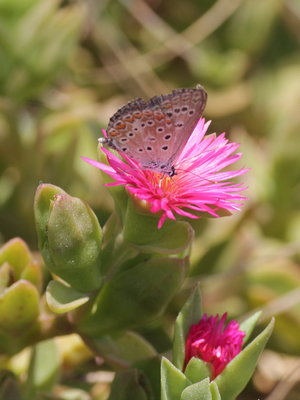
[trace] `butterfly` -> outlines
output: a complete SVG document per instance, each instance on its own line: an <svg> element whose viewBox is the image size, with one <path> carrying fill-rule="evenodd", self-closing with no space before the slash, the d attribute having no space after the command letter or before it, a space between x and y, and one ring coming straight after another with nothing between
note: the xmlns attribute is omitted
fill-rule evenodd
<svg viewBox="0 0 300 400"><path fill-rule="evenodd" d="M156 96L147 101L140 98L133 100L121 108L110 118L107 130L107 137L100 139L101 143L108 146L117 151L122 155L122 153L140 164L143 169L148 169L168 175L171 177L177 173L174 165L193 131L203 112L207 101L207 93L199 84L197 87L192 89L187 88L177 89L168 94Z"/></svg>

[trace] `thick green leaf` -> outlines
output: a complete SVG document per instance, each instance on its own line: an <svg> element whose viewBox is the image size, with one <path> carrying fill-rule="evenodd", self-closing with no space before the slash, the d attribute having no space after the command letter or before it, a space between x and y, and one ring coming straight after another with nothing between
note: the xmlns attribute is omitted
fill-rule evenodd
<svg viewBox="0 0 300 400"><path fill-rule="evenodd" d="M153 258L122 272L104 286L95 300L90 313L80 322L79 329L81 332L95 336L109 334L115 331L123 331L150 321L162 313L166 306L182 284L185 276L186 268L185 260L172 258Z"/></svg>
<svg viewBox="0 0 300 400"><path fill-rule="evenodd" d="M19 279L22 271L29 264L31 260L31 256L29 248L23 240L19 238L15 238L10 240L4 245L0 249L0 267L4 262L8 262L13 269L14 275L15 280Z"/></svg>
<svg viewBox="0 0 300 400"><path fill-rule="evenodd" d="M0 330L7 333L14 334L20 334L25 332L36 321L39 314L39 295L37 289L29 282L21 280L13 284L2 293L0 297Z"/></svg>
<svg viewBox="0 0 300 400"><path fill-rule="evenodd" d="M21 274L20 279L22 279L26 280L30 282L35 286L36 286L39 291L41 291L42 287L42 281L43 279L41 266L34 262L31 262L30 264L25 267Z"/></svg>
<svg viewBox="0 0 300 400"><path fill-rule="evenodd" d="M133 246L124 241L123 236L121 233L122 229L121 221L117 213L115 211L109 218L106 222L103 228L103 242L101 252L101 263L103 275L107 277L111 276L116 274L118 270L125 266L123 265L130 260L128 264L132 264L132 259L136 257L139 253L137 249ZM142 255L140 259L145 259Z"/></svg>
<svg viewBox="0 0 300 400"><path fill-rule="evenodd" d="M209 378L206 378L199 382L193 384L184 389L181 396L180 400L212 400L211 390L210 389L209 382Z"/></svg>
<svg viewBox="0 0 300 400"><path fill-rule="evenodd" d="M212 400L221 400L221 396L217 385L213 380L210 384L210 388L212 397Z"/></svg>
<svg viewBox="0 0 300 400"><path fill-rule="evenodd" d="M209 364L198 358L194 357L192 357L187 366L184 372L187 377L192 383L196 383L203 380L203 379L208 378L211 376L211 369L209 365Z"/></svg>
<svg viewBox="0 0 300 400"><path fill-rule="evenodd" d="M3 292L8 285L10 281L11 277L11 267L9 263L5 262L1 265L0 270L0 294Z"/></svg>
<svg viewBox="0 0 300 400"><path fill-rule="evenodd" d="M151 386L152 396L149 396L149 400L153 400L160 399L161 392L160 379L160 375L161 357L159 356L155 356L157 357L150 358L143 360L140 361L135 364L135 367L145 375Z"/></svg>
<svg viewBox="0 0 300 400"><path fill-rule="evenodd" d="M200 289L198 285L185 304L178 316L176 320L174 331L173 354L173 359L174 365L182 371L185 357L185 347L186 337L191 325L197 323L201 318L201 302Z"/></svg>
<svg viewBox="0 0 300 400"><path fill-rule="evenodd" d="M52 387L56 381L58 376L59 370L59 358L57 349L54 340L50 339L39 343L34 346L31 357L28 376L26 383L26 387L25 391L26 395L26 399L32 399L37 392L44 391L49 391Z"/></svg>
<svg viewBox="0 0 300 400"><path fill-rule="evenodd" d="M157 353L152 345L148 342L140 335L132 331L128 331L115 340L115 343L119 350L119 353L123 359L130 361L132 364L143 359L150 358L157 356Z"/></svg>
<svg viewBox="0 0 300 400"><path fill-rule="evenodd" d="M53 312L60 313L65 313L75 309L79 307L88 302L89 296L82 293L78 292L71 288L58 281L52 280L48 285L46 291L46 300L49 307Z"/></svg>
<svg viewBox="0 0 300 400"><path fill-rule="evenodd" d="M244 331L246 334L244 339L244 343L246 343L250 336L261 314L261 311L259 311L257 312L248 318L240 324L240 330Z"/></svg>
<svg viewBox="0 0 300 400"><path fill-rule="evenodd" d="M115 211L110 216L103 227L103 239L101 255L101 262L103 274L104 275L108 274L111 268L114 272L118 265L122 265L124 262L138 254L137 250L130 246L122 240L120 240L120 233L122 229L121 222L119 217Z"/></svg>
<svg viewBox="0 0 300 400"><path fill-rule="evenodd" d="M163 357L161 363L161 400L180 400L182 392L191 383L182 372L175 367L169 360Z"/></svg>
<svg viewBox="0 0 300 400"><path fill-rule="evenodd" d="M266 344L272 332L274 324L274 320L272 320L266 328L231 361L224 370L215 380L215 382L218 386L222 400L234 400L238 394L242 391L250 379L255 369L258 359Z"/></svg>
<svg viewBox="0 0 300 400"><path fill-rule="evenodd" d="M140 374L137 370L129 370L125 371L119 371L116 375L111 388L111 392L108 400L148 400L147 392L149 389L145 384L145 377Z"/></svg>
<svg viewBox="0 0 300 400"><path fill-rule="evenodd" d="M110 365L115 364L116 366L125 365L129 366L142 360L149 359L157 356L157 353L150 343L145 340L142 336L132 331L128 331L121 334L112 336L102 336L90 339L92 346L103 358L107 360Z"/></svg>

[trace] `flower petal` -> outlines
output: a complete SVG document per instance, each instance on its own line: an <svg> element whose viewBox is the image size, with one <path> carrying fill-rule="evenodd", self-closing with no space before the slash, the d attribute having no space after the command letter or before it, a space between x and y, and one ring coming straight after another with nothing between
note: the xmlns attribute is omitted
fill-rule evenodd
<svg viewBox="0 0 300 400"><path fill-rule="evenodd" d="M238 193L246 189L242 184L237 184L230 181L231 179L241 175L249 170L245 168L224 171L222 170L240 159L241 153L233 154L240 145L236 143L229 143L224 132L218 136L214 134L205 136L210 123L201 118L174 165L175 173L173 177L147 169L143 169L138 162L122 154L123 159L113 151L102 147L102 151L106 156L109 165L82 157L87 162L111 176L116 181L105 185L109 186L124 185L129 193L133 196L148 203L147 209L154 213L160 213L158 224L158 228L162 227L166 219L176 219L175 214L189 218L200 218L186 210L188 209L209 214L214 217L219 217L217 211L221 209L229 211L238 210L246 198ZM106 131L103 136L107 137Z"/></svg>

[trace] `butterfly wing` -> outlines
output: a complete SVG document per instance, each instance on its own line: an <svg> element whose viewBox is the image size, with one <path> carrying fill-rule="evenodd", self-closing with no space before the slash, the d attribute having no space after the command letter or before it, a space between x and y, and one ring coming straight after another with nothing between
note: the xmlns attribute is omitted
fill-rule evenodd
<svg viewBox="0 0 300 400"><path fill-rule="evenodd" d="M159 143L159 147L155 149L158 158L162 160L170 167L172 166L182 151L201 116L206 105L207 95L203 88L200 87L195 89L178 89L167 95L157 96L150 100L150 104L157 104L166 117L163 128L165 128L161 132Z"/></svg>
<svg viewBox="0 0 300 400"><path fill-rule="evenodd" d="M167 95L156 96L152 98L147 102L141 99L137 99L129 103L116 112L110 120L107 131L109 145L122 153L123 152L128 156L138 162L145 168L161 171L170 175L173 165L189 138L204 110L207 96L206 92L201 87L194 89L178 89Z"/></svg>

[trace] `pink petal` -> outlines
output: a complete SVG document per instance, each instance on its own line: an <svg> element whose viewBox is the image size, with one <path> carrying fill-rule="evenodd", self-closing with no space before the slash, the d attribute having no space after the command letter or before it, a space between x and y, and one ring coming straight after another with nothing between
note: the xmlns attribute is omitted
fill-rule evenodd
<svg viewBox="0 0 300 400"><path fill-rule="evenodd" d="M230 180L249 171L245 168L225 171L221 171L241 158L241 153L234 153L240 145L236 143L229 143L224 132L218 136L214 134L205 136L210 123L201 118L196 126L183 150L177 159L175 166L176 176L172 178L158 174L152 170L142 169L139 163L122 154L122 159L111 150L103 147L101 149L106 156L109 165L82 157L87 162L111 176L116 181L105 185L107 186L124 185L130 194L149 203L151 213L161 213L158 223L158 228L162 227L167 218L176 219L176 214L188 218L199 218L187 210L193 210L211 215L218 218L217 210L222 209L230 211L238 209L246 198L238 193L246 189L243 185L234 183ZM103 135L107 138L107 133L103 130Z"/></svg>

